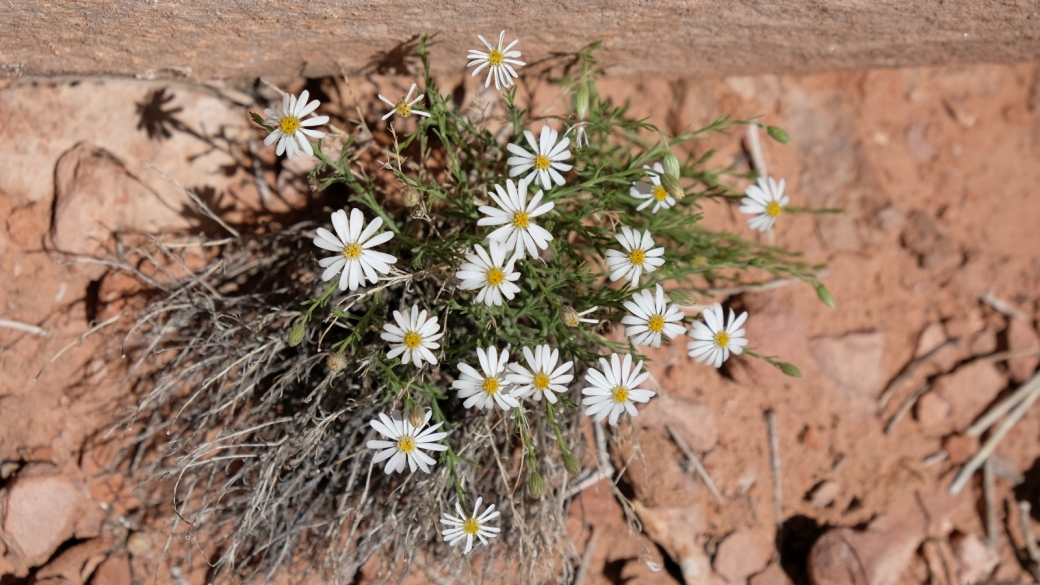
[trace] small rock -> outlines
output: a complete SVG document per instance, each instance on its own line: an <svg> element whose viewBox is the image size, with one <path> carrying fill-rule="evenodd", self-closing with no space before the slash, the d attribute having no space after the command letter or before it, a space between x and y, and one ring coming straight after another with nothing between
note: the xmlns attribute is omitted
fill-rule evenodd
<svg viewBox="0 0 1040 585"><path fill-rule="evenodd" d="M932 393L942 397L950 404L951 409L950 416L954 429L965 429L974 419L978 417L1007 385L1007 381L992 362L977 361L968 364L947 375L939 377L933 384Z"/></svg>
<svg viewBox="0 0 1040 585"><path fill-rule="evenodd" d="M830 480L826 480L814 487L809 494L809 500L814 507L821 508L825 508L834 502L841 492L841 486L836 482Z"/></svg>
<svg viewBox="0 0 1040 585"><path fill-rule="evenodd" d="M95 538L72 546L50 561L35 573L36 582L51 584L56 583L71 585L84 585L98 566L106 559L106 553L111 543L99 538Z"/></svg>
<svg viewBox="0 0 1040 585"><path fill-rule="evenodd" d="M971 355L986 355L995 352L998 348L998 341L996 333L992 330L986 329L979 333L972 342L970 348Z"/></svg>
<svg viewBox="0 0 1040 585"><path fill-rule="evenodd" d="M939 323L931 323L923 330L919 336L917 346L915 353L915 357L919 358L943 344L947 339L945 328Z"/></svg>
<svg viewBox="0 0 1040 585"><path fill-rule="evenodd" d="M864 415L872 416L876 411L876 398L883 384L881 363L885 340L884 332L846 334L839 338L828 337L811 339L809 343L810 349L822 372L835 382L835 390L854 412Z"/></svg>
<svg viewBox="0 0 1040 585"><path fill-rule="evenodd" d="M925 435L933 437L942 436L949 433L952 429L952 425L948 421L953 408L946 399L934 392L929 392L920 398L916 405L915 415Z"/></svg>
<svg viewBox="0 0 1040 585"><path fill-rule="evenodd" d="M877 212L875 216L880 227L885 231L890 232L900 230L903 226L905 222L905 214L896 207L892 205L888 205Z"/></svg>
<svg viewBox="0 0 1040 585"><path fill-rule="evenodd" d="M28 570L47 561L61 544L76 534L77 522L96 508L54 465L43 463L35 463L24 466L7 487L0 491L0 536L9 549L0 563L9 565L16 576L23 577L28 574Z"/></svg>
<svg viewBox="0 0 1040 585"><path fill-rule="evenodd" d="M959 538L952 543L956 558L960 566L959 581L961 585L969 585L987 581L993 571L1000 562L1000 556L988 547L975 534L969 534Z"/></svg>
<svg viewBox="0 0 1040 585"><path fill-rule="evenodd" d="M1008 351L1023 351L1040 349L1040 337L1031 325L1018 319L1011 319L1007 331ZM1040 355L1033 354L1012 358L1007 361L1008 371L1012 380L1017 383L1023 383L1032 377L1040 364Z"/></svg>
<svg viewBox="0 0 1040 585"><path fill-rule="evenodd" d="M124 555L114 555L109 557L99 565L90 582L90 585L132 585L133 583L131 568L128 556Z"/></svg>
<svg viewBox="0 0 1040 585"><path fill-rule="evenodd" d="M749 580L749 585L792 585L792 581L785 571L776 563L772 563L763 571L753 576Z"/></svg>
<svg viewBox="0 0 1040 585"><path fill-rule="evenodd" d="M0 464L0 479L5 480L9 479L20 468L21 464L16 461L5 461Z"/></svg>
<svg viewBox="0 0 1040 585"><path fill-rule="evenodd" d="M136 557L142 557L146 556L150 553L153 546L153 540L148 534L141 532L133 532L128 537L126 546L130 554Z"/></svg>
<svg viewBox="0 0 1040 585"><path fill-rule="evenodd" d="M656 429L669 436L666 427L670 427L684 438L694 451L705 452L712 450L717 442L717 429L713 411L709 406L680 398L660 396L640 411L640 416L634 421L645 429Z"/></svg>
<svg viewBox="0 0 1040 585"><path fill-rule="evenodd" d="M743 529L729 534L718 546L713 562L714 569L721 576L729 582L740 582L761 571L767 566L775 551L775 545L771 537L763 531Z"/></svg>
<svg viewBox="0 0 1040 585"><path fill-rule="evenodd" d="M943 234L934 218L924 211L916 210L908 214L907 221L900 237L902 246L916 256L920 267L940 272L955 269L961 264L962 256L955 243Z"/></svg>
<svg viewBox="0 0 1040 585"><path fill-rule="evenodd" d="M926 136L926 128L924 124L918 122L909 126L906 132L906 143L911 155L919 162L926 162L932 159L936 153L934 146L929 142Z"/></svg>
<svg viewBox="0 0 1040 585"><path fill-rule="evenodd" d="M944 439L943 446L949 456L949 460L952 464L957 465L963 464L969 459L978 451L980 443L978 437L974 437L966 435L955 434L949 436Z"/></svg>
<svg viewBox="0 0 1040 585"><path fill-rule="evenodd" d="M963 340L967 340L972 338L983 330L986 325L985 319L981 311L977 309L972 309L948 320L944 323L944 327L948 335Z"/></svg>

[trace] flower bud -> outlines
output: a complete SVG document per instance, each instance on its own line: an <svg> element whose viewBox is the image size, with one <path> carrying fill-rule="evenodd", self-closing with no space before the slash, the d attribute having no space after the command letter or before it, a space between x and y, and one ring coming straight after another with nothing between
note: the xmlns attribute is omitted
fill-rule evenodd
<svg viewBox="0 0 1040 585"><path fill-rule="evenodd" d="M544 491L544 483L539 473L533 470L529 476L528 487L531 496L537 498L541 498Z"/></svg>
<svg viewBox="0 0 1040 585"><path fill-rule="evenodd" d="M298 345L302 342L306 332L305 324L302 322L298 322L290 330L287 341L290 347L294 347Z"/></svg>
<svg viewBox="0 0 1040 585"><path fill-rule="evenodd" d="M571 306L563 306L560 311L561 321L569 327L577 327L579 324L579 317L576 311Z"/></svg>
<svg viewBox="0 0 1040 585"><path fill-rule="evenodd" d="M570 475L577 476L581 473L581 465L577 458L568 452L564 452L562 457L565 468Z"/></svg>
<svg viewBox="0 0 1040 585"><path fill-rule="evenodd" d="M347 360L342 354L335 352L328 355L326 359L326 366L333 372L338 372L344 369L347 365Z"/></svg>
<svg viewBox="0 0 1040 585"><path fill-rule="evenodd" d="M575 98L576 113L579 120L585 120L588 111L589 103L589 92L588 85L583 81L580 85Z"/></svg>
<svg viewBox="0 0 1040 585"><path fill-rule="evenodd" d="M675 303L681 306L694 306L697 302L697 297L688 291L680 290L673 290L668 293L670 299Z"/></svg>
<svg viewBox="0 0 1040 585"><path fill-rule="evenodd" d="M793 377L801 377L802 375L800 371L797 367L792 364L784 362L778 362L778 366L781 371L786 375Z"/></svg>
<svg viewBox="0 0 1040 585"><path fill-rule="evenodd" d="M406 207L411 208L417 207L421 202L422 199L420 193L415 189L409 186L406 186L403 193L403 202Z"/></svg>
<svg viewBox="0 0 1040 585"><path fill-rule="evenodd" d="M408 413L408 421L413 427L417 428L424 424L425 420L425 412L417 405L413 404Z"/></svg>
<svg viewBox="0 0 1040 585"><path fill-rule="evenodd" d="M769 136L782 144L790 144L791 140L789 136L783 129L776 126L768 126L766 129Z"/></svg>
<svg viewBox="0 0 1040 585"><path fill-rule="evenodd" d="M665 174L660 176L661 184L669 194L677 200L682 200L686 194L678 179L678 175L673 176L672 174L666 172Z"/></svg>
<svg viewBox="0 0 1040 585"><path fill-rule="evenodd" d="M662 141L665 146L665 153L663 158L665 174L671 176L677 180L680 175L680 167L678 159L671 150L666 140L663 140L663 134L662 137Z"/></svg>
<svg viewBox="0 0 1040 585"><path fill-rule="evenodd" d="M827 288L822 283L816 282L814 285L815 290L819 298L824 304L833 309L835 307L835 303L833 297Z"/></svg>

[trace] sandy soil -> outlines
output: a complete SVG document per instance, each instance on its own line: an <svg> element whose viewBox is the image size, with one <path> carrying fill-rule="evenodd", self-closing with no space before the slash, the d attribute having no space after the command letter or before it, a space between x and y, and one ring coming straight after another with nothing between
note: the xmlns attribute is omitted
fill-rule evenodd
<svg viewBox="0 0 1040 585"><path fill-rule="evenodd" d="M748 336L756 348L797 364L805 376L793 380L758 362L739 360L719 372L693 363L678 348L659 351L651 368L662 392L612 452L614 466L630 465L617 487L633 501L643 532L631 532L606 481L575 498L569 522L575 546L561 554L588 569L584 583L806 583L947 583L1032 581L1017 501L1036 503L1040 484L1040 408L1028 412L997 448L993 461L994 550L990 550L981 472L954 498L945 488L980 442L965 431L980 415L1033 376L1037 366L1040 265L1040 201L1034 189L1040 182L1040 67L1023 65L874 71L797 77L768 76L702 80L606 79L604 92L673 131L708 123L721 112L784 126L795 141L790 147L762 140L770 174L785 177L794 206L844 207L838 215L784 215L776 228L776 243L831 266L825 280L838 305L828 310L804 284L732 295L731 304L749 311ZM110 455L99 440L120 415L118 379L125 368L114 333L129 324L122 298L133 283L74 254L103 254L111 229L156 231L211 228L191 210L178 184L196 187L233 222L257 222L304 200L298 165L277 166L268 151L259 170L273 193L260 194L254 175L241 93L220 88L133 81L86 80L79 82L9 82L0 88L0 275L0 318L41 328L33 333L0 327L0 573L4 584L62 579L78 583L204 582L204 565L160 553L170 536L184 537L185 527L145 522L149 493L106 466ZM748 164L740 135L715 137L696 148L719 147L719 161ZM734 206L706 205L709 225L748 233ZM683 437L719 489L717 501L695 473L667 429ZM376 120L372 80L355 79L351 85L370 121ZM535 108L550 105L555 94L549 88L534 95ZM923 394L896 423L890 420L916 394ZM404 79L378 78L378 84L408 87ZM776 430L775 474L768 419Z"/></svg>

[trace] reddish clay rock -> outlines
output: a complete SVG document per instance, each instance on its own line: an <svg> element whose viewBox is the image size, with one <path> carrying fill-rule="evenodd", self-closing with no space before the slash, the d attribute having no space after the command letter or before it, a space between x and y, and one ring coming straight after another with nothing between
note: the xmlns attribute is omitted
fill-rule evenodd
<svg viewBox="0 0 1040 585"><path fill-rule="evenodd" d="M979 438L966 435L955 434L944 438L943 445L949 456L950 464L959 465L964 463L978 451L980 443Z"/></svg>
<svg viewBox="0 0 1040 585"><path fill-rule="evenodd" d="M1007 331L1008 350L1013 351L1019 351L1040 350L1040 337L1030 324L1016 319L1011 319ZM1010 377L1015 383L1023 383L1033 376L1040 362L1040 355L1026 355L1009 359L1007 363Z"/></svg>
<svg viewBox="0 0 1040 585"><path fill-rule="evenodd" d="M687 583L721 584L722 580L712 572L709 559L702 547L697 542L697 536L705 531L703 515L697 509L689 508L678 509L670 508L648 508L638 500L633 502L634 508L642 523L646 534L666 551L671 557L679 562L682 573Z"/></svg>
<svg viewBox="0 0 1040 585"><path fill-rule="evenodd" d="M42 463L33 463L22 468L13 481L0 492L0 538L8 548L0 559L0 574L12 573L21 578L28 574L29 569L45 562L63 542L77 534L77 522L88 516L92 516L96 508L76 486L53 465Z"/></svg>
<svg viewBox="0 0 1040 585"><path fill-rule="evenodd" d="M775 545L770 535L760 530L741 529L730 534L719 544L713 561L713 565L717 573L729 582L740 582L757 573L761 572L767 565L775 553Z"/></svg>
<svg viewBox="0 0 1040 585"><path fill-rule="evenodd" d="M925 435L933 437L938 437L949 433L952 429L952 424L948 421L952 411L950 403L945 398L934 392L930 392L921 397L918 401L915 410L916 417Z"/></svg>
<svg viewBox="0 0 1040 585"><path fill-rule="evenodd" d="M920 333L915 353L915 357L920 357L935 349L944 343L947 339L946 331L940 323L931 323Z"/></svg>
<svg viewBox="0 0 1040 585"><path fill-rule="evenodd" d="M749 580L749 585L792 585L792 580L780 566L776 563L772 563L763 571L753 576Z"/></svg>
<svg viewBox="0 0 1040 585"><path fill-rule="evenodd" d="M717 429L714 415L710 407L699 403L666 395L662 395L648 404L634 421L643 428L660 430L667 438L668 434L666 427L670 427L684 438L692 449L699 452L709 451L715 447L717 440Z"/></svg>
<svg viewBox="0 0 1040 585"><path fill-rule="evenodd" d="M959 565L959 585L969 585L986 581L1000 562L1000 556L983 543L981 539L972 533L961 537L952 543L955 556Z"/></svg>
<svg viewBox="0 0 1040 585"><path fill-rule="evenodd" d="M827 337L810 340L810 349L822 372L834 382L836 392L848 405L851 410L865 416L872 416L876 411L876 398L883 384L881 362L885 339L884 332L854 333L837 338Z"/></svg>
<svg viewBox="0 0 1040 585"><path fill-rule="evenodd" d="M111 542L99 538L95 538L71 547L49 562L35 574L35 578L39 583L70 585L84 585L94 572L97 567L105 560L107 550L111 547Z"/></svg>
<svg viewBox="0 0 1040 585"><path fill-rule="evenodd" d="M133 583L130 561L128 556L124 554L110 556L102 562L93 575L90 581L90 585L132 585Z"/></svg>
<svg viewBox="0 0 1040 585"><path fill-rule="evenodd" d="M932 392L946 400L951 406L950 421L954 429L965 429L996 397L1007 385L1007 380L996 368L992 362L976 361L958 369L952 373L938 378L933 384Z"/></svg>

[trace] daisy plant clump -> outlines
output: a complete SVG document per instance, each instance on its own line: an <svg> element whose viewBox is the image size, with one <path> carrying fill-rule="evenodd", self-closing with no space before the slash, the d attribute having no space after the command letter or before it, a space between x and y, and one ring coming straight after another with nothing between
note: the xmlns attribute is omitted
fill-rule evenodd
<svg viewBox="0 0 1040 585"><path fill-rule="evenodd" d="M480 97L461 100L440 89L431 76L425 36L417 46L425 72L399 102L379 96L392 110L365 123L383 141L355 144L370 134L360 132L333 143L298 129L319 124L305 93L256 119L286 156L313 152L315 165L309 176L316 202L304 220L234 239L199 273L161 285L164 293L142 320L144 354L168 350L132 420L147 421L138 447L161 445L162 457L133 459L135 468L177 477L178 518L210 518L190 538L219 540L213 572L259 577L300 559L320 581L350 583L372 555L379 555L389 576L421 554L457 572L464 554L489 555L508 567L523 559L523 582L570 582L570 564L552 558L565 534L568 486L596 472L596 447L584 444L582 425L602 425L617 437L659 392L649 369L662 347L675 343L693 367L722 367L731 359L763 359L792 376L798 368L756 351L743 325L756 317L723 305L720 291L776 278L803 280L830 298L815 276L819 269L780 249L755 243L752 228L736 233L707 229L700 220L742 200L740 188L758 177L700 153L698 140L750 121L721 117L706 127L670 136L598 95L591 47L557 65L567 110L537 118L517 100L519 41L506 44L504 31L496 44L466 55L437 55L478 75L487 70ZM740 210L771 218L788 202L780 184L760 181Z"/></svg>

